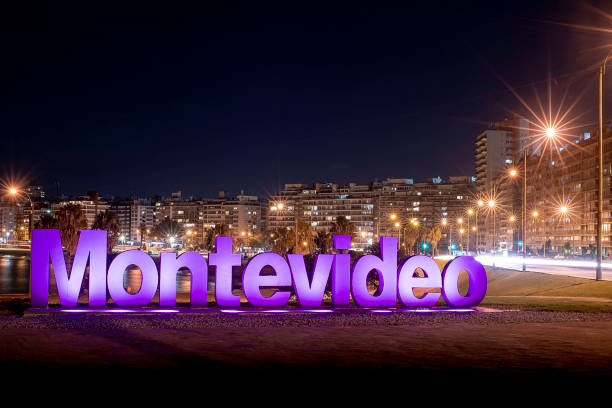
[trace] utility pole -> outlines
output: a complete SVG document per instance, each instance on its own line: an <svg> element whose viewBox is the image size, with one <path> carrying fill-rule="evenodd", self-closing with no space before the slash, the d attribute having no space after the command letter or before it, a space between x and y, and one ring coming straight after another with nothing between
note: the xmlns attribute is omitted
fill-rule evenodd
<svg viewBox="0 0 612 408"><path fill-rule="evenodd" d="M466 255L468 255L469 257L470 241L470 220L471 214L468 214L468 218L467 239L467 248Z"/></svg>
<svg viewBox="0 0 612 408"><path fill-rule="evenodd" d="M602 85L606 62L608 57L607 56L599 70L598 80L599 84L599 126L598 149L599 153L598 186L598 199L597 222L597 255L596 280L602 280L602 274L601 268L602 258L602 221L603 199L603 95L602 97L603 91Z"/></svg>
<svg viewBox="0 0 612 408"><path fill-rule="evenodd" d="M525 232L526 224L526 206L527 198L526 200L527 193L526 189L527 183L526 185L527 173L527 150L525 145L524 156L523 184L523 192L522 215L521 219L522 223L522 251L523 259L522 270L526 272L526 230Z"/></svg>

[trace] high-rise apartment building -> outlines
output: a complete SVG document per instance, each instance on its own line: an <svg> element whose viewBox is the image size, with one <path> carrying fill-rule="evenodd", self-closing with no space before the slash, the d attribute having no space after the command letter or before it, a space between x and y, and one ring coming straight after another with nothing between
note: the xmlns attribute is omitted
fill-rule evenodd
<svg viewBox="0 0 612 408"><path fill-rule="evenodd" d="M329 183L318 183L311 186L288 184L281 193L272 197L268 204L268 229L271 233L282 227L292 229L296 227L298 221L303 221L311 225L315 233L322 231L330 232L338 217L343 216L352 224L354 233L353 246L356 250L364 250L377 241L380 236L398 236L402 241L409 232L409 228L415 228L421 233L434 225L439 225L443 235L439 247L443 247L450 241L453 231L442 224L442 220L456 217L464 211L475 190L475 184L472 177L452 177L444 181L440 178L431 179L425 182L416 183L411 179L390 179L380 182L372 182L366 185L351 183L344 185Z"/></svg>
<svg viewBox="0 0 612 408"><path fill-rule="evenodd" d="M147 239L147 235L152 231L155 223L155 207L151 204L149 200L137 199L117 201L112 203L110 208L118 217L120 224L120 240L126 243L132 243L141 242Z"/></svg>

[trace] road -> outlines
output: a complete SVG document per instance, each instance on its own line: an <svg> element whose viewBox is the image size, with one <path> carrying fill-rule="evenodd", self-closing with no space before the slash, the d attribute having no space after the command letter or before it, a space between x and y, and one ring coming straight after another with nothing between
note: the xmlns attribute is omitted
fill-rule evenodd
<svg viewBox="0 0 612 408"><path fill-rule="evenodd" d="M530 272L538 272L556 275L560 275L591 279L595 279L595 263L588 261L536 258L527 258L526 266L526 270ZM484 265L492 266L494 262L496 267L518 270L522 270L522 257L500 256L496 257L486 256L478 256L477 259ZM602 276L603 280L612 280L612 263L602 263Z"/></svg>

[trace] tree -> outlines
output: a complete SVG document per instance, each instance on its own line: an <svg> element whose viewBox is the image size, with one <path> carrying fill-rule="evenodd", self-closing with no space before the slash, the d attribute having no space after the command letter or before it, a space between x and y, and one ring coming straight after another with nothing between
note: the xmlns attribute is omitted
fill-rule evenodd
<svg viewBox="0 0 612 408"><path fill-rule="evenodd" d="M59 228L62 241L67 253L67 266L71 264L71 260L75 253L78 243L79 232L83 229L87 228L87 223L86 218L79 204L67 204L60 208L57 214L57 224Z"/></svg>
<svg viewBox="0 0 612 408"><path fill-rule="evenodd" d="M140 234L139 235L139 242L142 244L144 241L144 237L146 233L146 228L147 230L146 224L143 222L140 223L139 230Z"/></svg>
<svg viewBox="0 0 612 408"><path fill-rule="evenodd" d="M204 242L204 247L210 252L215 246L216 238L220 236L229 236L229 227L225 224L217 224L212 228L207 230Z"/></svg>
<svg viewBox="0 0 612 408"><path fill-rule="evenodd" d="M43 214L40 219L35 223L34 228L39 229L53 229L58 228L58 222L56 218L51 215L47 214Z"/></svg>
<svg viewBox="0 0 612 408"><path fill-rule="evenodd" d="M403 237L405 245L407 250L410 255L414 254L414 246L420 237L421 235L421 229L417 226L412 225L404 229Z"/></svg>
<svg viewBox="0 0 612 408"><path fill-rule="evenodd" d="M153 235L159 239L166 240L170 242L171 237L174 240L178 239L182 239L184 235L184 230L180 224L175 221L168 218L166 218L155 226L153 230Z"/></svg>
<svg viewBox="0 0 612 408"><path fill-rule="evenodd" d="M354 231L354 227L352 223L344 216L338 216L334 224L331 229L331 235L349 235L353 236Z"/></svg>
<svg viewBox="0 0 612 408"><path fill-rule="evenodd" d="M92 229L97 230L107 230L107 252L108 254L112 253L112 249L116 244L117 241L120 234L120 221L117 216L116 213L110 210L105 210L104 212L100 212L97 216L92 226Z"/></svg>
<svg viewBox="0 0 612 408"><path fill-rule="evenodd" d="M293 248L295 244L295 233L292 231L282 226L272 233L272 247L273 251L281 255L281 256L285 256L290 248Z"/></svg>
<svg viewBox="0 0 612 408"><path fill-rule="evenodd" d="M298 240L297 245L294 245L294 253L299 254L297 253L306 254L313 253L315 248L314 232L310 224L304 221L298 221L297 228L297 238Z"/></svg>
<svg viewBox="0 0 612 408"><path fill-rule="evenodd" d="M314 238L314 242L320 253L327 253L331 251L329 251L333 246L333 242L332 235L325 231L319 231Z"/></svg>
<svg viewBox="0 0 612 408"><path fill-rule="evenodd" d="M426 236L426 240L431 244L432 252L432 258L436 255L438 243L440 240L442 236L441 230L440 230L439 226L435 225L428 229Z"/></svg>

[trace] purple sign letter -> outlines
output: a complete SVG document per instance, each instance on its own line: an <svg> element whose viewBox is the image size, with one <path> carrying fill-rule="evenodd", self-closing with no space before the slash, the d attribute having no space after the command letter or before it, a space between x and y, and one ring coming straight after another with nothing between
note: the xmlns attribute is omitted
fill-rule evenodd
<svg viewBox="0 0 612 408"><path fill-rule="evenodd" d="M351 283L350 274L350 254L336 254L334 256L332 278L332 301L334 306L339 307L346 307L350 306L350 287ZM351 246L351 235L333 235L334 249L340 250L344 249L348 250Z"/></svg>
<svg viewBox="0 0 612 408"><path fill-rule="evenodd" d="M152 258L144 252L139 250L128 250L118 255L112 262L108 271L108 289L111 297L118 306L125 306L129 307L138 306L146 306L152 299L157 291L158 281L158 272L155 264ZM124 275L126 268L131 265L135 265L140 269L142 276L142 281L140 289L137 294L129 294L124 287Z"/></svg>
<svg viewBox="0 0 612 408"><path fill-rule="evenodd" d="M232 253L232 237L216 237L216 248L217 252L209 254L209 265L216 266L215 283L215 293L216 303L221 307L240 307L240 295L234 295L232 292L232 266L241 266L241 255Z"/></svg>
<svg viewBox="0 0 612 408"><path fill-rule="evenodd" d="M165 252L161 254L160 269L160 306L176 306L176 277L177 273L180 268L188 268L191 276L190 303L190 307L205 307L207 303L207 291L208 269L207 264L202 255L196 252L186 252L182 254L177 258L175 253Z"/></svg>
<svg viewBox="0 0 612 408"><path fill-rule="evenodd" d="M90 267L89 278L89 306L106 306L106 245L107 235L106 231L90 230L84 230L80 232L79 240L71 270L70 276L68 276L61 241L59 229L32 229L32 236L31 287L31 306L36 307L44 307L48 306L49 280L49 258L51 259L61 305L65 307L76 306L88 259Z"/></svg>
<svg viewBox="0 0 612 408"><path fill-rule="evenodd" d="M323 254L315 256L312 278L312 283L310 283L307 274L303 255L291 254L287 256L290 265L293 278L293 284L297 298L301 306L306 307L317 307L321 305L324 293L329 277L334 257L334 255Z"/></svg>
<svg viewBox="0 0 612 408"><path fill-rule="evenodd" d="M381 237L380 243L382 259L374 255L366 255L357 260L353 268L352 285L353 298L358 305L366 307L395 307L397 304L397 238L393 237ZM369 293L367 285L367 276L371 270L377 270L379 279L379 294L375 296Z"/></svg>
<svg viewBox="0 0 612 408"><path fill-rule="evenodd" d="M487 278L485 268L477 261L473 257L467 256L460 256L448 263L444 268L442 277L443 283L443 289L442 294L443 298L447 304L453 307L469 307L478 305L484 299L487 289ZM459 293L458 286L459 273L463 270L467 271L469 282L469 288L466 298Z"/></svg>
<svg viewBox="0 0 612 408"><path fill-rule="evenodd" d="M290 296L290 292L286 291L278 291L269 297L265 297L261 294L260 287L267 287L291 286L292 282L290 269L287 263L283 257L275 253L263 253L257 255L250 260L246 266L243 273L243 290L248 301L253 305L259 307L273 307L285 305ZM271 266L275 271L275 275L261 276L260 271L267 265Z"/></svg>
<svg viewBox="0 0 612 408"><path fill-rule="evenodd" d="M409 258L404 262L400 268L398 280L398 291L401 302L406 306L410 307L419 306L434 306L442 294L439 293L426 293L420 298L414 295L413 288L441 288L442 284L441 274L439 266L432 258L422 255L417 255ZM417 268L422 269L426 276L424 277L415 277L414 273Z"/></svg>

